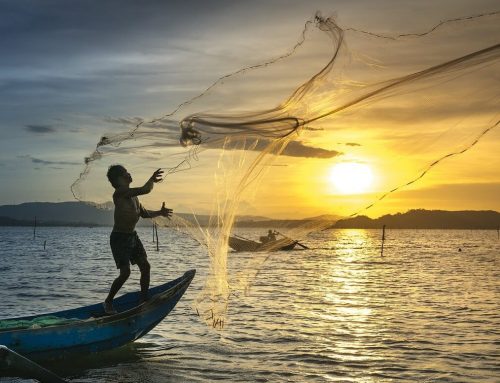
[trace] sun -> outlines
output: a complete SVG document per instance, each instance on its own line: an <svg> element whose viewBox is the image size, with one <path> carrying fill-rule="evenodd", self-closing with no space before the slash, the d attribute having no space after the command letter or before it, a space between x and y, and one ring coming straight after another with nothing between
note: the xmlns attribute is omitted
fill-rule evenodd
<svg viewBox="0 0 500 383"><path fill-rule="evenodd" d="M354 162L343 162L337 164L331 168L329 175L329 181L337 190L343 194L360 194L367 191L373 181L373 174L371 169L368 165Z"/></svg>

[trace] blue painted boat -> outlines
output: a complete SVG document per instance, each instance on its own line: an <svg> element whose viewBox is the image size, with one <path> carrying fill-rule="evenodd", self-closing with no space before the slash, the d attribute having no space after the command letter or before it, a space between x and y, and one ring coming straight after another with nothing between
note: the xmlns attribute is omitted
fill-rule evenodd
<svg viewBox="0 0 500 383"><path fill-rule="evenodd" d="M190 270L179 278L149 290L150 299L146 302L139 305L139 292L129 293L114 300L114 305L118 313L114 315L105 316L102 303L48 314L8 319L18 321L24 320L31 321L44 316L56 316L66 323L42 327L34 326L27 328L19 328L0 330L0 344L20 354L33 359L56 359L80 353L92 353L115 348L136 340L146 334L152 329L173 309L188 287L195 275L195 270Z"/></svg>

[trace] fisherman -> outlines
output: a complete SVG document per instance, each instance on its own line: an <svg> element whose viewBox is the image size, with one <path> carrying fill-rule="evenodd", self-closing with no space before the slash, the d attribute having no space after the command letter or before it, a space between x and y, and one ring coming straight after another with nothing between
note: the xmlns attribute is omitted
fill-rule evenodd
<svg viewBox="0 0 500 383"><path fill-rule="evenodd" d="M276 241L276 235L280 234L276 231L272 231L270 228L268 231L268 236L267 234L268 240L268 242Z"/></svg>
<svg viewBox="0 0 500 383"><path fill-rule="evenodd" d="M166 208L164 201L159 211L146 210L140 203L137 196L150 193L154 184L161 181L163 173L161 169L156 170L146 183L141 187L131 188L132 177L125 167L118 165L113 165L108 168L107 176L109 181L114 188L113 201L115 206L114 215L114 224L110 239L110 244L116 267L120 270L120 274L112 283L109 294L103 304L105 313L110 315L116 313L112 304L113 299L130 275L130 264L137 264L141 273L140 283L141 289L141 303L147 300L150 280L150 265L148 261L146 252L135 230L136 225L140 217L145 218L154 218L160 216L170 218L173 209Z"/></svg>

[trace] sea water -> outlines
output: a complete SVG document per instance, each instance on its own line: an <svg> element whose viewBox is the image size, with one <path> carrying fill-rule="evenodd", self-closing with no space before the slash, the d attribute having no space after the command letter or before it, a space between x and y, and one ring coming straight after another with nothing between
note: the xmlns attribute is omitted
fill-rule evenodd
<svg viewBox="0 0 500 383"><path fill-rule="evenodd" d="M311 249L272 253L262 265L247 294L234 294L229 305L228 322L222 331L208 327L197 314L193 304L203 285L208 268L208 258L205 249L188 237L169 230L159 230L160 244L157 252L151 228L140 228L138 232L146 248L152 268L152 286L181 276L188 269L197 268L197 275L181 300L172 312L146 336L132 344L113 351L47 365L71 382L142 382L146 383L227 381L232 382L500 382L500 242L496 231L408 230L387 230L384 251L381 256L381 232L374 230L328 230L300 239ZM93 228L39 227L34 240L32 227L0 227L0 318L50 312L96 303L104 299L111 283L117 274L109 246L109 228ZM229 253L229 265L232 276L251 265L259 264L261 255L249 253ZM138 290L139 271L134 266L131 276L120 293ZM266 229L238 229L238 235L257 239ZM31 382L23 379L0 378L0 382Z"/></svg>

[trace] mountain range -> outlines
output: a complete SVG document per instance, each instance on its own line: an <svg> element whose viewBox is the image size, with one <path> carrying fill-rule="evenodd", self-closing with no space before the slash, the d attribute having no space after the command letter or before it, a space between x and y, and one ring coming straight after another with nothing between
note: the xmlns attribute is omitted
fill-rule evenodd
<svg viewBox="0 0 500 383"><path fill-rule="evenodd" d="M404 213L390 214L374 219L364 216L357 216L353 218L343 219L334 215L324 215L302 219L287 220L283 219L276 219L260 216L239 216L236 220L236 227L264 227L268 228L285 227L294 227L315 224L321 222L321 227L344 228L380 228L385 224L387 228L400 229L498 229L500 225L500 213L495 211L452 211L415 209ZM36 217L37 225L44 226L113 226L113 210L103 210L81 202L63 202L59 203L39 202L30 202L16 205L6 205L0 206L0 226L33 226ZM196 221L203 226L208 225L209 215L196 215ZM178 213L182 218L194 221L193 214ZM138 226L151 226L150 220L141 220Z"/></svg>
<svg viewBox="0 0 500 383"><path fill-rule="evenodd" d="M434 210L414 209L404 213L390 214L382 216L376 219L372 219L366 216L358 216L351 218L337 221L333 227L338 228L363 228L367 229L374 228L382 228L385 224L387 228L396 229L498 229L500 226L500 213L495 211L454 211Z"/></svg>
<svg viewBox="0 0 500 383"><path fill-rule="evenodd" d="M58 203L46 202L31 202L14 205L6 205L0 206L0 226L33 226L36 218L37 225L42 226L113 226L113 203L104 204L110 209L100 209L91 205L76 201L74 202L62 202ZM251 225L263 221L269 221L270 219L266 217L256 216L240 216L236 220L247 222ZM207 225L210 217L207 215L196 215L196 221L201 225ZM194 222L195 220L192 213L175 213L183 218ZM145 220L141 219L137 226L151 226L150 220Z"/></svg>

